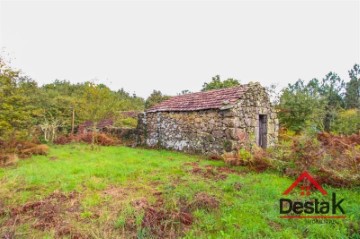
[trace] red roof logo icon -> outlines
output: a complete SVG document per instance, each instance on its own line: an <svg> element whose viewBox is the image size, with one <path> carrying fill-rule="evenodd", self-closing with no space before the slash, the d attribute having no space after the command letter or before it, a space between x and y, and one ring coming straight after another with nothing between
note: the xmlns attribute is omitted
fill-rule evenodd
<svg viewBox="0 0 360 239"><path fill-rule="evenodd" d="M290 187L283 192L283 195L286 195L290 193L299 183L305 179L306 179L319 191L324 195L327 195L327 193L315 179L306 171L304 171L293 183ZM308 190L306 195L309 195L310 193L310 187L302 187L302 189L306 189ZM304 195L304 193L301 194Z"/></svg>

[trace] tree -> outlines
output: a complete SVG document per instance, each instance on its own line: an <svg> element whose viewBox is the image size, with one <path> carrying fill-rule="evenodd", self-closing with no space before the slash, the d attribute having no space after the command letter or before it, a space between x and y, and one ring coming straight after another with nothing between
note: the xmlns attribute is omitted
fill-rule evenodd
<svg viewBox="0 0 360 239"><path fill-rule="evenodd" d="M355 108L360 109L360 66L356 63L353 68L349 72L350 81L346 84L345 103L346 108L348 109Z"/></svg>
<svg viewBox="0 0 360 239"><path fill-rule="evenodd" d="M103 85L97 85L91 82L86 82L84 85L84 89L80 105L81 105L81 109L79 113L82 117L87 119L92 122L92 148L94 148L95 142L95 134L97 130L97 126L100 121L107 118L112 117L119 109L119 103L113 95L111 90L107 87Z"/></svg>
<svg viewBox="0 0 360 239"><path fill-rule="evenodd" d="M320 81L315 78L310 81L306 84L301 80L299 80L293 85L290 84L284 91L280 99L279 111L279 117L281 124L292 130L299 132L309 127L316 130L327 131L331 131L334 127L334 123L338 113L344 106L343 97L342 99L344 83L337 74L330 72Z"/></svg>
<svg viewBox="0 0 360 239"><path fill-rule="evenodd" d="M280 98L280 102L278 107L279 111L278 115L281 125L285 126L285 127L298 133L304 129L309 126L314 127L321 128L318 119L322 119L322 111L321 111L323 102L320 100L318 90L318 82L315 78L306 85L305 86L304 81L299 79L295 84L289 84L288 87L284 89L282 94Z"/></svg>
<svg viewBox="0 0 360 239"><path fill-rule="evenodd" d="M216 89L227 88L236 86L240 85L239 81L235 79L231 78L225 79L227 80L221 81L219 74L214 77L213 76L211 82L207 83L205 82L202 87L202 90L200 91L206 91Z"/></svg>
<svg viewBox="0 0 360 239"><path fill-rule="evenodd" d="M360 110L358 109L349 109L347 110L340 110L334 124L333 123L332 131L338 134L342 134L349 135L354 133L358 133L360 129Z"/></svg>
<svg viewBox="0 0 360 239"><path fill-rule="evenodd" d="M162 91L153 90L152 94L146 99L145 104L145 109L148 109L156 105L157 104L161 103L161 102L170 98L170 96L163 95L161 92Z"/></svg>
<svg viewBox="0 0 360 239"><path fill-rule="evenodd" d="M20 76L20 72L12 69L6 65L0 57L0 129L0 139L5 140L9 140L18 137L27 137L32 126L34 109L30 96L34 93L32 89L37 86L35 82L28 78Z"/></svg>
<svg viewBox="0 0 360 239"><path fill-rule="evenodd" d="M344 102L342 96L342 91L344 87L344 82L336 73L330 72L323 78L320 87L320 91L319 89L320 94L324 99L326 101L324 110L325 110L324 126L324 130L328 132L330 131L333 123L337 115L337 112L344 106Z"/></svg>
<svg viewBox="0 0 360 239"><path fill-rule="evenodd" d="M63 133L67 133L69 132L74 133L74 125L79 123L84 120L80 119L77 114L79 110L79 100L81 96L84 86L80 84L74 85L67 81L55 80L53 83L42 86L40 89L39 95L40 95L37 106L41 111L41 119L38 124L43 131L45 141L52 141L55 137L60 127ZM53 137L47 137L48 132L53 132Z"/></svg>

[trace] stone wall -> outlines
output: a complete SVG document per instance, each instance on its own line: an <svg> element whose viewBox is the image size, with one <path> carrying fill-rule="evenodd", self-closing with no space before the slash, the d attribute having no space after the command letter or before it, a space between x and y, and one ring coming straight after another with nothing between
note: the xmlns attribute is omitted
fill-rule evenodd
<svg viewBox="0 0 360 239"><path fill-rule="evenodd" d="M268 133L267 138L268 146L274 145L277 141L278 122L275 111L271 106L266 91L258 84L253 84L235 105L226 105L221 109L181 112L165 112L145 113L139 114L138 131L138 143L147 145L153 147L157 146L172 149L189 152L194 152L206 154L221 154L225 151L232 151L237 150L245 144L250 142L254 143L258 143L259 118L259 114L267 115L268 121Z"/></svg>
<svg viewBox="0 0 360 239"><path fill-rule="evenodd" d="M103 133L109 134L121 140L124 144L128 145L132 145L136 143L138 134L138 130L135 128L129 128L111 127L107 127L100 130L100 132L105 132Z"/></svg>
<svg viewBox="0 0 360 239"><path fill-rule="evenodd" d="M255 144L259 144L259 115L267 115L267 146L269 147L274 146L277 142L278 137L279 123L275 109L271 105L268 95L264 88L257 84L253 84L247 91L230 112L224 120L224 124L225 132L227 132L227 139L231 144L233 149L236 150L249 143Z"/></svg>
<svg viewBox="0 0 360 239"><path fill-rule="evenodd" d="M141 142L149 146L159 146L171 149L190 152L209 153L214 153L222 151L225 134L223 128L223 112L215 110L206 110L204 111L182 112L160 112L144 114L140 117L142 121L146 120L146 127L143 127L142 133L143 131ZM140 123L139 125L145 125Z"/></svg>

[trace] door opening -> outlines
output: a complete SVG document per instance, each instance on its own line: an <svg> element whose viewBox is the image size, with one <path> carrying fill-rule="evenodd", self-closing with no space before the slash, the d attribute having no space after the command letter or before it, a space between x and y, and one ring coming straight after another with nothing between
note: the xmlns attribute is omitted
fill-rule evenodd
<svg viewBox="0 0 360 239"><path fill-rule="evenodd" d="M267 115L259 115L259 138L258 143L260 147L265 148L267 147Z"/></svg>

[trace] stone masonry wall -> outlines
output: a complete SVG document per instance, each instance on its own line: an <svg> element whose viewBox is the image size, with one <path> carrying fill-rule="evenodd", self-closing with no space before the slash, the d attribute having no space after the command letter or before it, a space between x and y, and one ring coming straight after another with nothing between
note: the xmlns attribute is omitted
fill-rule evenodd
<svg viewBox="0 0 360 239"><path fill-rule="evenodd" d="M144 135L146 136L139 140L149 146L159 146L172 149L189 152L210 153L217 153L222 151L223 147L223 143L225 136L223 128L223 119L222 112L215 110L207 110L205 111L183 112L164 112L148 113L144 114L140 117L142 121L146 120L146 127L141 128Z"/></svg>
<svg viewBox="0 0 360 239"><path fill-rule="evenodd" d="M253 84L250 88L238 102L234 108L233 107L225 120L224 118L224 127L225 127L229 137L227 139L231 144L233 149L236 150L249 143L258 144L259 140L259 115L267 115L267 146L269 147L274 146L277 142L278 137L279 123L275 109L271 106L268 95L263 87L258 84Z"/></svg>
<svg viewBox="0 0 360 239"><path fill-rule="evenodd" d="M259 114L267 115L267 142L268 146L274 145L277 141L278 122L275 111L271 106L266 91L258 84L252 84L242 98L234 105L227 106L225 101L223 109L182 112L166 112L144 113L139 115L138 130L138 143L147 145L152 147L156 146L188 152L194 152L206 154L221 154L225 151L232 151L237 150L246 143L252 142L254 144L258 142L259 120Z"/></svg>

